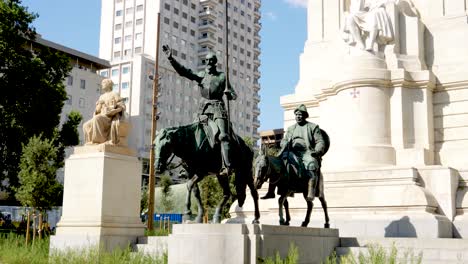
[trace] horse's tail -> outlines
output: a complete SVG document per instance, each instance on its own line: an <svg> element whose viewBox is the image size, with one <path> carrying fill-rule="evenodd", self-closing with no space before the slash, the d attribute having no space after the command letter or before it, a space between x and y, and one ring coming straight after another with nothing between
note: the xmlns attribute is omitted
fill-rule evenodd
<svg viewBox="0 0 468 264"><path fill-rule="evenodd" d="M253 156L253 152L249 146L247 146L242 138L237 137L239 146L239 153L240 161L238 164L235 180L237 198L239 206L242 207L245 201L246 197L246 189L250 181L253 185L253 175L252 170Z"/></svg>

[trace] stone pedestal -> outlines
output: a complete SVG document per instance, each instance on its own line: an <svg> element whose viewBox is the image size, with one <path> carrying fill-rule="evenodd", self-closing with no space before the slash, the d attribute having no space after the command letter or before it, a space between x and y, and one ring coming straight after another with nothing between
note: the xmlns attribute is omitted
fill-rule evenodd
<svg viewBox="0 0 468 264"><path fill-rule="evenodd" d="M117 247L124 247L135 242L137 237L144 235L144 228L139 218L141 175L141 167L139 162L129 149L120 147L100 145L92 146L76 147L73 154L66 160L65 167L64 192L62 217L57 226L56 235L51 237L50 244L51 250L82 249L92 247L98 247L105 250L111 250Z"/></svg>
<svg viewBox="0 0 468 264"><path fill-rule="evenodd" d="M452 237L452 224L449 218L437 210L440 206L432 193L421 185L428 184L439 186L438 195L450 194L452 189L450 185L444 189L444 183L438 184L437 181L448 181L449 178L435 177L443 175L431 172L437 176L432 177L427 172L425 184L420 178L417 169L405 167L387 167L362 170L342 170L334 172L324 172L325 195L328 205L331 227L338 228L341 236L388 237L402 237L443 238ZM260 204L261 215L260 222L264 224L271 224L278 225L278 208L277 195L276 199L262 200ZM305 217L306 203L302 195L296 194L294 198L288 198L291 214L291 225L299 226ZM248 197L243 209L234 204L230 211L232 218L227 222L249 222L253 217L252 199ZM310 226L315 227L324 227L324 215L320 203L317 198L314 203ZM444 206L448 212L455 205L451 203ZM263 189L259 195L267 191Z"/></svg>
<svg viewBox="0 0 468 264"><path fill-rule="evenodd" d="M241 224L182 224L173 226L173 234L169 237L168 250L169 263L174 264L188 263L195 264L216 264L220 263L227 264L257 264L259 258L273 257L277 251L283 258L287 255L290 245L293 244L298 247L299 255L299 263L322 263L333 251L339 244L339 235L337 229L328 229L293 227L263 225Z"/></svg>

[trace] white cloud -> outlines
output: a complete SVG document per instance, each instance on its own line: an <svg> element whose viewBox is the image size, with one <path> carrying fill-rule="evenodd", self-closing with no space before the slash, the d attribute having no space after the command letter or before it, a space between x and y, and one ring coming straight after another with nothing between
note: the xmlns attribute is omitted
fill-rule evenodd
<svg viewBox="0 0 468 264"><path fill-rule="evenodd" d="M265 12L264 15L269 19L275 21L277 19L277 15L275 13L271 12Z"/></svg>
<svg viewBox="0 0 468 264"><path fill-rule="evenodd" d="M283 0L287 3L295 7L298 7L307 8L308 0Z"/></svg>

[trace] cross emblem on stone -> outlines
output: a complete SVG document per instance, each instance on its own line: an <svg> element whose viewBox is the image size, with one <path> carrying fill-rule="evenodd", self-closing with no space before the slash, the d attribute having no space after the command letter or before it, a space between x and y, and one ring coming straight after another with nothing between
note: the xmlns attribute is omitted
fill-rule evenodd
<svg viewBox="0 0 468 264"><path fill-rule="evenodd" d="M355 87L351 93L350 91L350 96L351 94L353 98L357 98L360 93L359 90L358 91Z"/></svg>

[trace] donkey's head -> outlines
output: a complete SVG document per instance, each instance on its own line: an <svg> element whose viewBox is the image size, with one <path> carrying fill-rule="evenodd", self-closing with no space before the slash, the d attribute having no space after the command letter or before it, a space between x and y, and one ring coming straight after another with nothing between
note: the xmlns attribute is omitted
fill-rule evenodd
<svg viewBox="0 0 468 264"><path fill-rule="evenodd" d="M256 189L260 189L265 181L269 178L268 171L269 166L270 166L268 157L266 153L266 149L265 147L261 147L261 149L257 157L254 162L254 167L255 185Z"/></svg>

